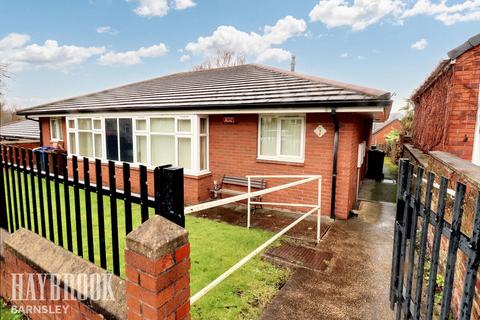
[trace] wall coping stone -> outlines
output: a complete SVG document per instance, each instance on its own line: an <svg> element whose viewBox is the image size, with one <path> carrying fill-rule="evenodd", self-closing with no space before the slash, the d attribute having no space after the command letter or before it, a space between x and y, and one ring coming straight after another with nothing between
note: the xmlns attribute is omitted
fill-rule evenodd
<svg viewBox="0 0 480 320"><path fill-rule="evenodd" d="M424 153L419 149L415 148L412 144L404 144L404 146L408 151L422 166L426 168L428 165L428 155Z"/></svg>
<svg viewBox="0 0 480 320"><path fill-rule="evenodd" d="M469 161L447 152L441 151L431 151L427 154L416 148L410 144L404 144L404 146L420 165L426 168L430 167L429 166L429 158L440 163L447 168L459 175L464 179L476 187L480 188L480 167L474 164Z"/></svg>
<svg viewBox="0 0 480 320"><path fill-rule="evenodd" d="M173 252L179 247L188 243L188 232L183 228L161 216L155 215L137 228L128 234L126 241L126 248L144 256L154 261L168 253Z"/></svg>
<svg viewBox="0 0 480 320"><path fill-rule="evenodd" d="M430 154L432 157L439 161L446 166L465 177L467 180L478 187L480 187L480 167L468 161L446 152L438 151L431 151Z"/></svg>
<svg viewBox="0 0 480 320"><path fill-rule="evenodd" d="M126 306L126 295L125 282L117 276L112 274L90 262L81 258L50 241L22 227L5 240L5 249L11 249L18 257L40 273L52 274L52 278L57 274L98 274L102 275L107 274L111 276L111 286L115 300L93 300L88 296L95 293L96 288L85 288L76 282L65 284L62 279L58 279L61 287L65 290L83 295L87 299L82 302L95 311L103 315L108 319L127 319Z"/></svg>

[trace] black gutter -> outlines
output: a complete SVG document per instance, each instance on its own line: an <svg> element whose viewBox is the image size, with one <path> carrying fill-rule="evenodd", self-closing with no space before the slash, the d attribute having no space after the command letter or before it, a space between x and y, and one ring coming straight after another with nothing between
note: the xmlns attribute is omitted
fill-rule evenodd
<svg viewBox="0 0 480 320"><path fill-rule="evenodd" d="M40 122L39 119L34 119L29 117L29 115L25 115L25 117L28 121L29 120L36 122Z"/></svg>
<svg viewBox="0 0 480 320"><path fill-rule="evenodd" d="M333 157L332 180L332 187L331 185L332 194L331 199L330 218L335 220L335 212L336 194L337 170L338 154L339 132L340 128L336 111L335 107L331 112L332 119L334 126L334 134Z"/></svg>

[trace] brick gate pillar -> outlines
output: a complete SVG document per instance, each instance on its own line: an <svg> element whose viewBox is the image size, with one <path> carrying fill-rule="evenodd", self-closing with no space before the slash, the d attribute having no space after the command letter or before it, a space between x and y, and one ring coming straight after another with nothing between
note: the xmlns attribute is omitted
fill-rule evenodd
<svg viewBox="0 0 480 320"><path fill-rule="evenodd" d="M128 317L129 320L138 319L164 319L181 320L190 318L190 290L189 286L190 280L189 272L190 266L190 248L187 231L179 226L160 216L156 215L127 235L125 253L125 269Z"/></svg>

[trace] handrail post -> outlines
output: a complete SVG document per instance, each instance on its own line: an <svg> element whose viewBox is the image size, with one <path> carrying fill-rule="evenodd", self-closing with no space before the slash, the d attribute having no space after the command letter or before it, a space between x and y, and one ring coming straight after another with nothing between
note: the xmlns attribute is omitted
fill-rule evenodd
<svg viewBox="0 0 480 320"><path fill-rule="evenodd" d="M320 233L321 221L321 179L319 176L318 181L318 198L317 203L318 207L317 214L317 244L320 242L321 232Z"/></svg>
<svg viewBox="0 0 480 320"><path fill-rule="evenodd" d="M251 218L250 214L251 210L251 199L250 195L251 191L251 178L249 175L247 178L248 182L248 186L247 193L248 191L247 206L247 228L250 228L250 224Z"/></svg>

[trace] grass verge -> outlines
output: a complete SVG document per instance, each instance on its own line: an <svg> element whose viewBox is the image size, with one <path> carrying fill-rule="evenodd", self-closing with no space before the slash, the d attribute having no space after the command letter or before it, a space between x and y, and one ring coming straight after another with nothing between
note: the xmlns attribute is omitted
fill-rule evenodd
<svg viewBox="0 0 480 320"><path fill-rule="evenodd" d="M192 319L255 319L260 315L263 308L283 284L289 276L289 271L275 266L256 257L197 302L192 308ZM248 229L223 223L195 217L187 216L186 223L191 245L191 281L190 286L192 295L197 292L273 235L273 233L257 229ZM116 223L119 231L120 260L121 276L124 275L124 250L126 234L125 225L124 204L121 200L117 200L118 215L116 221L111 222L110 207L110 201L109 197L103 197L103 204L106 235L104 239L107 253L107 270L113 271L113 259L111 235L110 231L112 223ZM55 202L56 195L53 182L51 183L52 197L47 200L44 181L41 193L35 178L35 189L37 197L41 194L44 198L45 216L47 212L47 201L51 201L54 226L52 230L49 229L47 215L45 218L46 238L52 232L55 238L55 243L59 244ZM77 253L76 228L74 216L74 208L65 208L63 185L58 196L61 201L61 209L59 213L62 217L63 247L67 248L66 223L66 212L70 211L72 226L73 252ZM100 266L100 238L98 230L97 197L96 193L91 193L91 197L94 243L95 263ZM80 189L81 217L81 225L83 256L88 257L85 197L85 192ZM132 204L133 228L141 224L139 205ZM43 222L40 216L40 205L37 198L36 205L40 231ZM74 204L74 197L73 188L69 188L70 204ZM22 194L21 199L25 199L24 176L20 180L22 184ZM28 178L29 189L30 208L34 207L31 201L31 186ZM33 225L34 218L32 209L29 215ZM15 174L15 179L18 187L18 180ZM19 192L15 192L18 201ZM23 205L25 210L26 204L24 200ZM154 214L150 209L150 216ZM8 195L13 199L13 194Z"/></svg>

